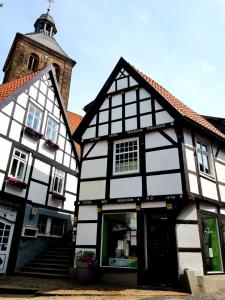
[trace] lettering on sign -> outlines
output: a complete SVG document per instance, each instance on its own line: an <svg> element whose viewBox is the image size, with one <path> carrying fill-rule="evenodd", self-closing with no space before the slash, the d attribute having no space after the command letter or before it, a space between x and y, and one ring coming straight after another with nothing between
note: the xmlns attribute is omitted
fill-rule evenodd
<svg viewBox="0 0 225 300"><path fill-rule="evenodd" d="M1 217L10 221L15 222L16 220L17 211L13 209L6 207L0 206L0 217Z"/></svg>

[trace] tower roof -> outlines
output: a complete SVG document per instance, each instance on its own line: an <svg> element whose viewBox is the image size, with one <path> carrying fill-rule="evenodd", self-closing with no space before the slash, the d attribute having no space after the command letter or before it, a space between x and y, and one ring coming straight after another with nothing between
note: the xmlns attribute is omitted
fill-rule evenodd
<svg viewBox="0 0 225 300"><path fill-rule="evenodd" d="M49 9L48 12L44 14L41 15L36 21L34 25L35 29L35 32L38 33L42 32L47 35L52 36L56 34L57 32L57 31L54 19L53 18L49 13Z"/></svg>

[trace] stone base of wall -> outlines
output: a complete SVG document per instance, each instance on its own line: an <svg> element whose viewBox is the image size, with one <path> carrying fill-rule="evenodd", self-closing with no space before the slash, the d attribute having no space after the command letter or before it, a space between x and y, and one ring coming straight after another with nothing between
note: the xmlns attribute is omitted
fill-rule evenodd
<svg viewBox="0 0 225 300"><path fill-rule="evenodd" d="M225 292L225 274L220 274L222 275L215 275L201 276L197 276L197 279L199 287L203 293L212 293L217 292L215 293Z"/></svg>
<svg viewBox="0 0 225 300"><path fill-rule="evenodd" d="M106 284L121 286L133 287L137 286L137 274L135 273L128 273L123 272L119 273L112 272L114 273L103 273L100 275L100 279L101 283Z"/></svg>

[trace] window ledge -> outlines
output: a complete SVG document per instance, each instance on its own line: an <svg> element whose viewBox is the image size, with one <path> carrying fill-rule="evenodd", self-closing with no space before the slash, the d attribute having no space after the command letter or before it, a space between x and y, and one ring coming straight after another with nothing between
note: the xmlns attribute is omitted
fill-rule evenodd
<svg viewBox="0 0 225 300"><path fill-rule="evenodd" d="M45 141L45 146L50 149L50 150L55 151L60 149L59 145L55 143L48 139Z"/></svg>
<svg viewBox="0 0 225 300"><path fill-rule="evenodd" d="M8 186L10 186L15 187L21 189L25 189L27 188L27 184L26 183L22 181L12 177L8 177L6 180L7 187Z"/></svg>
<svg viewBox="0 0 225 300"><path fill-rule="evenodd" d="M66 197L61 194L60 194L56 192L51 192L52 196L53 199L58 200L65 201L66 199Z"/></svg>
<svg viewBox="0 0 225 300"><path fill-rule="evenodd" d="M42 138L43 136L43 134L39 132L35 131L35 130L28 126L27 125L24 129L24 133L29 136L37 140Z"/></svg>
<svg viewBox="0 0 225 300"><path fill-rule="evenodd" d="M200 171L199 174L200 176L206 179L210 180L214 182L216 182L215 176L208 174L205 173Z"/></svg>

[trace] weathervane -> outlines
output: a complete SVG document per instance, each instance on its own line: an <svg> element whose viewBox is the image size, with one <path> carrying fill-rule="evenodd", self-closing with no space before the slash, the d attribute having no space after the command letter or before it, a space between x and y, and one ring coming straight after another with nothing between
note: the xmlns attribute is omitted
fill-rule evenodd
<svg viewBox="0 0 225 300"><path fill-rule="evenodd" d="M49 2L49 6L47 12L48 14L50 12L51 6L55 1L56 0L46 0Z"/></svg>

